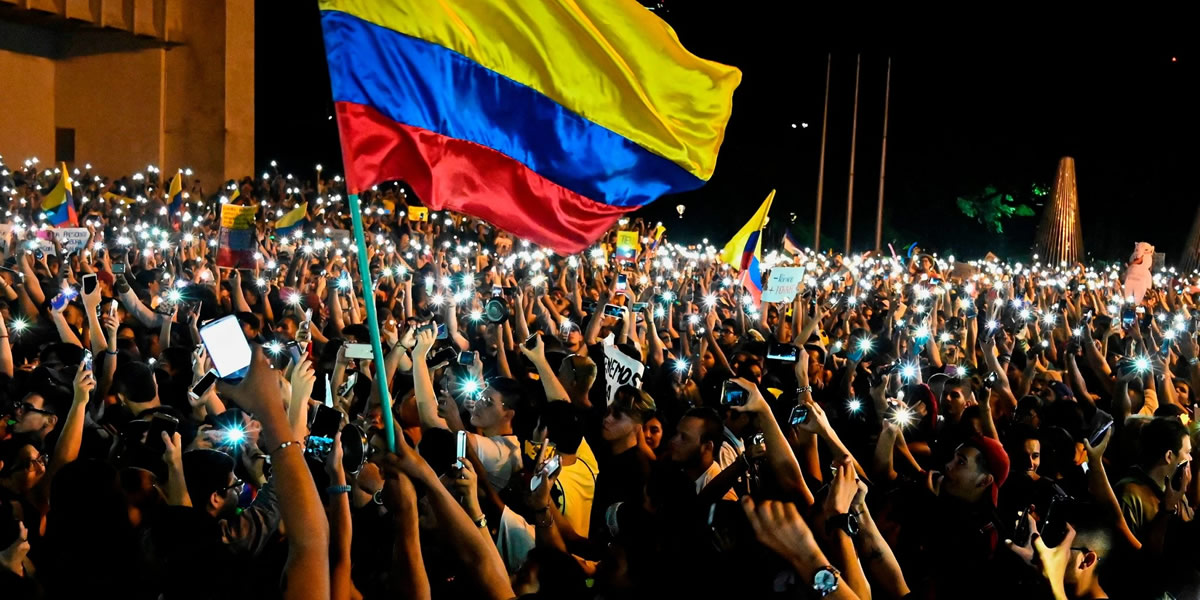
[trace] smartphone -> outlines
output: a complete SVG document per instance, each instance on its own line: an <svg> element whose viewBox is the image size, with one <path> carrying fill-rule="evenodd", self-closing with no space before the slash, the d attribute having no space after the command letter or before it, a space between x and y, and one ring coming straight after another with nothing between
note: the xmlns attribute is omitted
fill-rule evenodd
<svg viewBox="0 0 1200 600"><path fill-rule="evenodd" d="M165 445L162 439L162 433L166 433L171 436L178 431L179 421L177 418L161 413L155 413L152 418L149 425L145 446L158 455L162 455L166 450Z"/></svg>
<svg viewBox="0 0 1200 600"><path fill-rule="evenodd" d="M285 346L290 357L292 365L297 365L300 361L303 355L303 352L298 342L288 342Z"/></svg>
<svg viewBox="0 0 1200 600"><path fill-rule="evenodd" d="M789 344L773 343L769 345L766 358L769 360L774 360L793 363L798 361L799 349L797 346Z"/></svg>
<svg viewBox="0 0 1200 600"><path fill-rule="evenodd" d="M560 469L561 465L561 455L555 455L546 461L538 472L531 478L530 491L535 491L541 484L543 480L549 477Z"/></svg>
<svg viewBox="0 0 1200 600"><path fill-rule="evenodd" d="M1128 330L1133 327L1137 320L1137 315L1136 310L1132 307L1128 307L1122 311L1121 318L1121 324L1123 329Z"/></svg>
<svg viewBox="0 0 1200 600"><path fill-rule="evenodd" d="M446 325L431 321L423 326L417 331L425 330L434 331L436 332L435 339L442 340L447 339L448 335Z"/></svg>
<svg viewBox="0 0 1200 600"><path fill-rule="evenodd" d="M635 302L632 306L632 310L639 313L643 311L648 307L648 303L644 302Z"/></svg>
<svg viewBox="0 0 1200 600"><path fill-rule="evenodd" d="M119 304L117 299L113 299L110 305L110 309L109 313L111 317L116 318L118 317L118 308Z"/></svg>
<svg viewBox="0 0 1200 600"><path fill-rule="evenodd" d="M993 370L984 380L983 385L985 389L990 389L994 386L997 381L997 374Z"/></svg>
<svg viewBox="0 0 1200 600"><path fill-rule="evenodd" d="M1012 539L1015 545L1020 546L1024 546L1028 544L1033 533L1024 510L1018 511Z"/></svg>
<svg viewBox="0 0 1200 600"><path fill-rule="evenodd" d="M526 349L533 350L536 346L537 337L538 333L534 333L527 337L523 343Z"/></svg>
<svg viewBox="0 0 1200 600"><path fill-rule="evenodd" d="M373 352L371 344L347 343L346 348L345 357L351 359L373 359Z"/></svg>
<svg viewBox="0 0 1200 600"><path fill-rule="evenodd" d="M461 430L456 433L456 463L460 469L466 460L467 454L467 447L468 435L466 431Z"/></svg>
<svg viewBox="0 0 1200 600"><path fill-rule="evenodd" d="M604 307L604 315L620 319L624 314L624 309L622 306L611 304L606 304Z"/></svg>
<svg viewBox="0 0 1200 600"><path fill-rule="evenodd" d="M1184 472L1190 463L1190 460L1179 464L1172 476L1172 488L1179 489L1182 487L1183 483Z"/></svg>
<svg viewBox="0 0 1200 600"><path fill-rule="evenodd" d="M1100 418L1104 419L1101 422L1089 436L1088 442L1094 447L1101 442L1107 431L1113 426L1113 418L1106 415Z"/></svg>
<svg viewBox="0 0 1200 600"><path fill-rule="evenodd" d="M628 281L626 274L617 274L614 289L615 287L615 292L619 294L627 291Z"/></svg>
<svg viewBox="0 0 1200 600"><path fill-rule="evenodd" d="M111 265L111 270L114 275L124 275L126 270L126 265L122 262L116 262Z"/></svg>
<svg viewBox="0 0 1200 600"><path fill-rule="evenodd" d="M252 357L252 351L235 315L228 315L206 324L200 328L199 333L218 376L223 379L240 379L248 371Z"/></svg>
<svg viewBox="0 0 1200 600"><path fill-rule="evenodd" d="M736 383L731 380L726 380L722 385L720 400L721 405L726 406L744 406L749 398L749 392Z"/></svg>
<svg viewBox="0 0 1200 600"><path fill-rule="evenodd" d="M61 310L65 307L68 302L67 297L63 293L59 293L51 299L51 306L53 310L57 311Z"/></svg>
<svg viewBox="0 0 1200 600"><path fill-rule="evenodd" d="M810 414L810 410L807 404L799 404L791 410L789 418L789 423L793 426L799 425L807 422Z"/></svg>
<svg viewBox="0 0 1200 600"><path fill-rule="evenodd" d="M348 395L350 391L354 388L357 382L358 375L358 371L351 371L346 374L346 379L338 389L337 392L339 396L344 397Z"/></svg>
<svg viewBox="0 0 1200 600"><path fill-rule="evenodd" d="M93 371L93 354L90 350L86 350L82 362L84 370L87 371Z"/></svg>
<svg viewBox="0 0 1200 600"><path fill-rule="evenodd" d="M464 366L469 366L473 365L477 355L477 353L473 351L463 351L458 353L458 364Z"/></svg>
<svg viewBox="0 0 1200 600"><path fill-rule="evenodd" d="M313 417L312 425L310 429L310 437L317 437L332 440L337 433L342 419L342 415L339 411L321 404L317 404Z"/></svg>
<svg viewBox="0 0 1200 600"><path fill-rule="evenodd" d="M215 370L210 369L198 382L189 389L189 396L196 401L205 395L216 381L218 377Z"/></svg>
<svg viewBox="0 0 1200 600"><path fill-rule="evenodd" d="M87 295L92 293L96 290L98 282L97 276L94 274L84 274L81 279L83 294Z"/></svg>
<svg viewBox="0 0 1200 600"><path fill-rule="evenodd" d="M499 286L492 286L492 298L498 298L504 296L504 291L503 287Z"/></svg>

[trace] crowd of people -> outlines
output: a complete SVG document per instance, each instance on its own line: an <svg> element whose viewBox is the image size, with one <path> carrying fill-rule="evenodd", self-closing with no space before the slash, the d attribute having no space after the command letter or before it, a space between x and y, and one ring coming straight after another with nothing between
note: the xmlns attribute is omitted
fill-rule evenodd
<svg viewBox="0 0 1200 600"><path fill-rule="evenodd" d="M1190 466L1199 373L1197 287L1168 270L1144 298L1122 298L1119 270L1085 266L956 261L917 249L909 256L770 252L764 267L803 266L803 283L786 302L758 302L710 245L678 245L636 218L616 228L637 231L640 248L618 249L616 229L583 255L559 256L462 214L409 212L401 185L383 185L361 195L371 281L360 278L353 243L329 235L350 228L341 178L307 182L275 170L208 190L191 180L183 206L171 204L165 178L154 170L113 180L80 168L68 173L29 162L0 169L8 227L0 284L0 598L621 598L816 597L839 598L1191 598L1200 590L1200 575L1189 540L1200 492ZM201 343L204 325L233 314L254 351L245 377L209 385L215 347ZM219 266L220 206L259 204L252 268ZM70 250L46 232L41 200L66 175L87 245ZM274 219L307 201L307 224L297 234L275 236ZM370 341L369 302L378 318L384 365L360 351Z"/></svg>

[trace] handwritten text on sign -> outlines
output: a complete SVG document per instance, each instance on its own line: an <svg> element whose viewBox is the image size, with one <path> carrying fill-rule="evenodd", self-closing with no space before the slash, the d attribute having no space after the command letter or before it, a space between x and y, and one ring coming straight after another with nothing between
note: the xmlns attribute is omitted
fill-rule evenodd
<svg viewBox="0 0 1200 600"><path fill-rule="evenodd" d="M607 402L610 406L614 400L616 390L625 385L631 385L640 389L645 367L642 363L626 355L614 346L607 346L604 353L605 362Z"/></svg>
<svg viewBox="0 0 1200 600"><path fill-rule="evenodd" d="M803 280L805 271L804 267L777 267L771 270L767 285L762 295L762 302L790 302L795 298L799 286Z"/></svg>

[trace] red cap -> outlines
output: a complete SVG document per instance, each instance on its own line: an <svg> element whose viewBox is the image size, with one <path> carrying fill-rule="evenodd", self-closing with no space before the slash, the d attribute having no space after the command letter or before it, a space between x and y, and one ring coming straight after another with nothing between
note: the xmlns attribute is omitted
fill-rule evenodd
<svg viewBox="0 0 1200 600"><path fill-rule="evenodd" d="M990 474L995 478L990 492L993 505L997 504L999 490L1008 477L1010 468L1010 459L1000 442L991 438L980 436L976 436L971 439L969 445L979 450Z"/></svg>

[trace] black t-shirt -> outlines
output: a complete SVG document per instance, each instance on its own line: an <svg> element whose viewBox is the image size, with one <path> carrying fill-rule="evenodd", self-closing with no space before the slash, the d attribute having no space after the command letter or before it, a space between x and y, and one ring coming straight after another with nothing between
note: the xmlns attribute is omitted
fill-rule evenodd
<svg viewBox="0 0 1200 600"><path fill-rule="evenodd" d="M618 502L635 502L640 504L651 469L650 462L638 447L635 446L625 451L605 458L598 457L600 472L597 476L591 518L590 530L592 538L599 532L607 531L606 514L609 507Z"/></svg>

